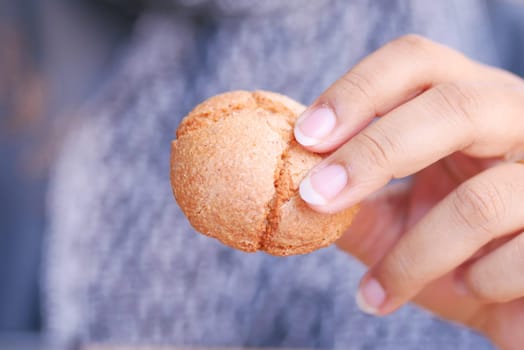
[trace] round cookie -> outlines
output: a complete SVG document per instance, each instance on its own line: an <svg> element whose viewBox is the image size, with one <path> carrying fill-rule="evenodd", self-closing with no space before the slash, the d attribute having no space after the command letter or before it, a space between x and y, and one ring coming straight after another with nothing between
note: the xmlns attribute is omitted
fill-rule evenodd
<svg viewBox="0 0 524 350"><path fill-rule="evenodd" d="M174 195L180 207L196 230L206 235L216 238L228 246L249 252L261 250L274 255L289 255L307 253L334 243L351 223L358 207L353 207L335 214L321 214L310 209L298 195L299 183L309 170L322 159L320 155L306 151L293 138L293 124L305 107L289 98L275 93L260 91L253 92L234 91L212 97L200 104L183 119L177 131L177 139L172 142L171 163L171 182Z"/></svg>

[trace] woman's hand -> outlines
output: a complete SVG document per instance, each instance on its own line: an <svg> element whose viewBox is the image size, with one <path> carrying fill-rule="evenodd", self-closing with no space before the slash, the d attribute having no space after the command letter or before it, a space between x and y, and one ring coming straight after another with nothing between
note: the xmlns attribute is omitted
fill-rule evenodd
<svg viewBox="0 0 524 350"><path fill-rule="evenodd" d="M361 283L357 299L363 309L378 316L390 313L411 300L447 319L461 322L486 334L502 349L522 349L524 343L524 165L511 161L524 158L524 81L510 73L474 62L459 53L420 37L410 35L391 42L366 58L322 94L297 122L295 132L297 141L314 152L333 152L303 180L300 189L301 197L319 212L334 212L363 201L361 212L350 229L339 242L339 246L371 266ZM413 174L410 180L384 187L392 178L402 178Z"/></svg>

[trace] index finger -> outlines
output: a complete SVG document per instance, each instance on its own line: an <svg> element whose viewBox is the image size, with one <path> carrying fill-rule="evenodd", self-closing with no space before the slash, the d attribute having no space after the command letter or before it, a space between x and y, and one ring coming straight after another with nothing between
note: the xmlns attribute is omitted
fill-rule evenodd
<svg viewBox="0 0 524 350"><path fill-rule="evenodd" d="M304 112L295 125L295 137L300 144L315 152L325 152L334 150L363 128L376 116L380 116L425 90L437 84L447 81L473 77L478 71L480 66L456 51L416 35L406 35L390 42L365 58L332 85Z"/></svg>

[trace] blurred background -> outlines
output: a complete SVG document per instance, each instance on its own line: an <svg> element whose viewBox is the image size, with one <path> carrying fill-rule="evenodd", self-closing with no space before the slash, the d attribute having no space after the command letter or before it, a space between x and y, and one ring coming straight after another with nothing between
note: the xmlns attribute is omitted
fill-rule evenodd
<svg viewBox="0 0 524 350"><path fill-rule="evenodd" d="M41 349L40 340L39 285L41 249L46 227L45 202L47 177L65 130L74 127L75 111L94 95L111 76L132 34L134 21L152 4L146 1L129 0L0 0L0 349ZM488 1L501 49L517 42L524 43L524 23L519 23L524 7L522 1ZM519 52L503 63L504 67L522 75L524 71L524 52ZM524 45L518 45L523 51Z"/></svg>
<svg viewBox="0 0 524 350"><path fill-rule="evenodd" d="M139 2L102 0L90 1L68 0L0 0L0 349L37 348L41 326L39 307L39 284L41 249L45 226L45 196L48 173L53 158L64 132L75 119L75 110L99 88L110 77L115 62L131 31L134 22L142 6Z"/></svg>

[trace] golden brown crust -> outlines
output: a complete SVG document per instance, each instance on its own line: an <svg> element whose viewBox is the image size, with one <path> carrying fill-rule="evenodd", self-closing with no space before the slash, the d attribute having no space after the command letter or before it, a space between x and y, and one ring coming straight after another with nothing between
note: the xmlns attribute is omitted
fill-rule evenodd
<svg viewBox="0 0 524 350"><path fill-rule="evenodd" d="M262 250L275 255L286 255L307 253L333 243L350 224L357 209L352 208L334 215L319 214L310 209L297 195L299 182L313 166L322 159L319 155L306 151L293 140L292 127L298 115L304 110L304 106L282 95L263 91L250 92L235 91L213 97L200 104L182 121L177 132L178 139L172 143L171 169L170 177L175 198L193 226L197 231L215 238L232 247L250 252Z"/></svg>
<svg viewBox="0 0 524 350"><path fill-rule="evenodd" d="M257 249L259 236L265 228L267 203L272 199L274 191L273 178L279 155L285 149L286 144L277 133L273 132L262 115L255 118L247 118L244 113L239 113L219 122L192 132L179 138L173 151L174 163L172 170L174 174L174 188L175 196L180 206L192 224L198 231L234 244L239 243L238 248L253 251Z"/></svg>
<svg viewBox="0 0 524 350"><path fill-rule="evenodd" d="M177 133L177 138L194 130L197 130L215 123L238 111L248 109L252 109L256 108L256 101L250 92L244 91L231 91L210 98L198 105L183 119L178 128Z"/></svg>

